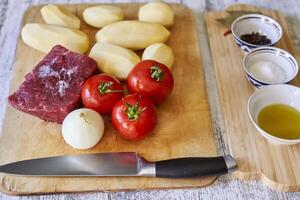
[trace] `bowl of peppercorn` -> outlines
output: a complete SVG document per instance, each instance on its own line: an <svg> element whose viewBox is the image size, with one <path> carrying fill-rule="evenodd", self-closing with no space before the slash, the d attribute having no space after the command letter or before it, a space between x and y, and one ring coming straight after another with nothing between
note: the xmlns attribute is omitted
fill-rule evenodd
<svg viewBox="0 0 300 200"><path fill-rule="evenodd" d="M243 15L234 20L231 26L231 31L235 41L241 49L247 52L251 51L253 49L266 46L272 46L276 44L280 40L282 36L282 29L279 23L272 18L264 15L256 14L246 14L248 15Z"/></svg>

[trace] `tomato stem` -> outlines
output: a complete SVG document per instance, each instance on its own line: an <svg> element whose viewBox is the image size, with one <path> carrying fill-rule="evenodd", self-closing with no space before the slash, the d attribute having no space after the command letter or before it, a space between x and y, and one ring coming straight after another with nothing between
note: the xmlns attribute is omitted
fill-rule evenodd
<svg viewBox="0 0 300 200"><path fill-rule="evenodd" d="M125 102L125 104L127 107L127 109L125 111L127 115L129 120L132 121L137 120L142 112L147 109L145 108L147 107L140 108L139 106L140 102L138 102L133 105L129 104L130 103Z"/></svg>
<svg viewBox="0 0 300 200"><path fill-rule="evenodd" d="M153 67L150 67L151 78L152 78L157 81L161 81L163 79L164 75L164 73L159 66L155 65L151 66Z"/></svg>
<svg viewBox="0 0 300 200"><path fill-rule="evenodd" d="M105 83L104 82L100 82L99 87L98 85L98 89L100 93L100 95L102 95L112 93L118 92L122 92L125 90L113 90L109 88L113 85L113 82L110 81Z"/></svg>

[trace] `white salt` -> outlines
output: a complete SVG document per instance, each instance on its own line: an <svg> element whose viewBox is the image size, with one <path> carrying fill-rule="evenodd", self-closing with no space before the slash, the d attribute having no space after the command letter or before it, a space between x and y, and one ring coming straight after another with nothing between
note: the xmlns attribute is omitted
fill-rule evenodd
<svg viewBox="0 0 300 200"><path fill-rule="evenodd" d="M251 65L250 65L248 70L249 72L252 76L260 81L265 82L271 84L281 83L285 81L286 77L283 69L278 65L269 61L257 61L259 62L255 62Z"/></svg>
<svg viewBox="0 0 300 200"><path fill-rule="evenodd" d="M51 76L59 77L59 72L58 72L54 70L48 65L44 65L42 66L41 66L39 70L39 74L38 76L42 78L44 77Z"/></svg>
<svg viewBox="0 0 300 200"><path fill-rule="evenodd" d="M58 88L58 92L61 97L65 95L65 91L69 86L70 85L66 82L61 80L57 82Z"/></svg>

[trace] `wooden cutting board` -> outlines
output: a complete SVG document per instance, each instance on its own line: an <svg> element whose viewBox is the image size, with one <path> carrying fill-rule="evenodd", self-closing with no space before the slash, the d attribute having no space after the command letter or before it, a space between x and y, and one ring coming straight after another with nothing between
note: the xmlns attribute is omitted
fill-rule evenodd
<svg viewBox="0 0 300 200"><path fill-rule="evenodd" d="M283 191L300 191L300 145L285 146L273 145L268 142L258 133L248 117L247 110L247 102L249 97L254 90L251 85L247 80L242 65L242 59L245 54L241 50L234 42L232 35L224 37L223 33L228 29L216 20L221 19L229 15L224 11L218 12L209 12L206 16L206 21L211 51L215 69L221 105L225 121L225 127L231 154L238 160L239 170L234 174L241 179L252 179L261 180L270 187ZM233 5L226 10L238 11L258 11L273 18L279 22L283 29L283 37L276 46L286 50L296 57L298 56L295 51L288 30L286 22L282 14L276 11L259 9L248 5ZM300 86L300 74L292 81L292 84Z"/></svg>
<svg viewBox="0 0 300 200"><path fill-rule="evenodd" d="M175 25L170 29L171 36L167 43L173 49L175 56L175 64L173 70L175 85L174 89L168 100L158 107L158 124L153 135L140 142L130 142L119 137L112 126L109 118L105 119L106 130L103 138L100 143L90 150L74 150L64 142L60 131L62 126L52 123L48 123L27 114L20 112L8 105L6 111L0 144L0 164L26 159L61 155L103 152L137 152L150 161L190 156L216 156L216 150L212 130L210 114L203 76L203 72L198 45L196 29L192 13L189 9L180 5L172 5L175 12ZM125 177L121 178L114 177L100 178L55 178L19 177L0 174L1 191L10 194L29 194L63 192L104 191L164 188L199 187L211 184L216 178L189 179L179 180L172 179ZM24 44L19 37L17 52L13 68L13 76L10 86L10 94L17 89L23 80L25 74L29 72L45 55ZM40 12L41 6L29 7L24 17L22 26L29 22L43 22ZM125 12L125 19L137 19L137 15L140 4L118 4ZM87 25L82 21L81 29L88 34L91 42L90 46L94 45L94 36L97 30ZM82 11L89 5L69 5L65 8L72 10L82 19Z"/></svg>

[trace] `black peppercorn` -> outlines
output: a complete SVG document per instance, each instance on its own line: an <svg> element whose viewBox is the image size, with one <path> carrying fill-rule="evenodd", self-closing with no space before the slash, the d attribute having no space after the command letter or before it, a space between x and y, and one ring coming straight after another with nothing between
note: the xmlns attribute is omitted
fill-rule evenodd
<svg viewBox="0 0 300 200"><path fill-rule="evenodd" d="M265 35L262 35L257 32L253 32L250 34L245 34L241 36L241 40L242 40L248 43L256 45L266 45L271 44L271 40Z"/></svg>

